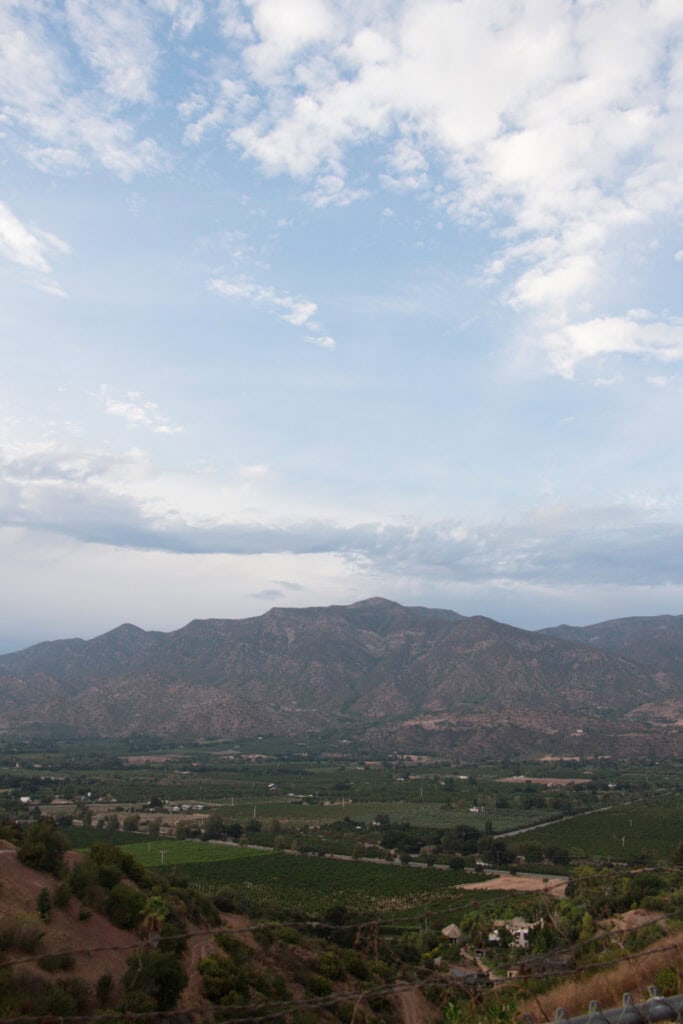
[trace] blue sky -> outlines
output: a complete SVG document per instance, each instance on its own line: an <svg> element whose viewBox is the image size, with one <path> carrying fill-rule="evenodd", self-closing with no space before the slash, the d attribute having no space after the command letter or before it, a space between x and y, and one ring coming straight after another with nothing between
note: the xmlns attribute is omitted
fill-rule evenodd
<svg viewBox="0 0 683 1024"><path fill-rule="evenodd" d="M23 0L0 8L0 289L0 550L3 567L0 649L64 635L94 635L127 619L147 628L174 629L193 617L243 617L280 605L346 603L372 595L484 614L527 627L683 610L683 512L680 459L683 340L683 237L683 7L679 0L373 0L362 5L345 0Z"/></svg>

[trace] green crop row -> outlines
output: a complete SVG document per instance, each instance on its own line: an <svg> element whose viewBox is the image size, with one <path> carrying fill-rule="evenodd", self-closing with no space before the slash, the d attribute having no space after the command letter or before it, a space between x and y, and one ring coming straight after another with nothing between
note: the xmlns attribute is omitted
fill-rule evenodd
<svg viewBox="0 0 683 1024"><path fill-rule="evenodd" d="M121 847L124 851L129 853L147 867L203 864L217 862L222 863L268 855L268 851L255 850L237 845L189 840L161 839Z"/></svg>
<svg viewBox="0 0 683 1024"><path fill-rule="evenodd" d="M274 908L320 917L331 906L342 904L355 913L375 913L394 912L427 905L456 895L459 883L474 880L471 874L427 868L415 868L366 864L361 862L277 853L256 858L214 861L183 866L183 874L194 883L214 891L223 888L229 889L254 906L265 909ZM174 870L165 867L165 873Z"/></svg>
<svg viewBox="0 0 683 1024"><path fill-rule="evenodd" d="M673 799L669 801L654 801L650 803L634 803L574 817L506 840L508 846L517 851L536 845L543 847L555 846L566 848L572 857L602 857L628 862L669 862L680 844L683 833L683 801Z"/></svg>

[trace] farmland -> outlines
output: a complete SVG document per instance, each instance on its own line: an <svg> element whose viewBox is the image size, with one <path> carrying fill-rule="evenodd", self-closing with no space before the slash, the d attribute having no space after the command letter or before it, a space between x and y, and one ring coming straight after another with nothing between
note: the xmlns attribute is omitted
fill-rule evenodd
<svg viewBox="0 0 683 1024"><path fill-rule="evenodd" d="M248 821L255 807L260 818L278 818L282 824L305 825L332 822L347 816L362 824L369 825L380 815L387 815L393 819L404 820L417 827L430 828L453 828L459 825L477 824L479 820L488 821L495 832L501 832L529 826L546 821L552 816L546 808L527 809L521 808L498 808L493 800L487 805L482 803L482 809L476 818L468 806L455 807L446 802L404 799L367 801L349 801L324 804L309 802L298 804L293 802L260 800L255 804L218 804L216 810L238 821Z"/></svg>
<svg viewBox="0 0 683 1024"><path fill-rule="evenodd" d="M618 861L652 863L669 860L680 844L683 833L683 805L680 800L654 801L631 803L586 814L563 821L555 822L543 828L507 839L507 845L514 850L520 850L536 843L566 847L571 857L579 859L595 857L611 858Z"/></svg>
<svg viewBox="0 0 683 1024"><path fill-rule="evenodd" d="M459 883L477 876L428 868L416 869L404 866L378 865L316 857L272 853L256 858L233 857L226 859L182 864L182 875L209 892L227 889L252 910L266 911L275 909L310 916L323 916L333 905L343 905L356 914L380 914L451 902L460 894ZM172 875L175 869L165 866L163 873Z"/></svg>
<svg viewBox="0 0 683 1024"><path fill-rule="evenodd" d="M164 839L141 843L137 842L121 846L122 851L129 853L146 867L157 867L165 865L181 866L188 869L184 872L191 875L190 866L219 862L219 864L268 855L269 851L262 851L240 846L222 843L207 843L185 840Z"/></svg>
<svg viewBox="0 0 683 1024"><path fill-rule="evenodd" d="M307 748L298 742L267 737L238 744L212 743L187 745L142 740L82 743L55 740L48 748L7 740L0 748L0 805L9 816L48 814L58 819L72 845L83 850L94 843L136 844L135 854L151 866L182 869L210 887L247 883L239 875L255 857L249 847L355 858L343 871L363 871L363 857L450 869L434 875L437 889L453 882L455 871L482 862L496 869L515 866L516 856L539 874L567 873L573 860L610 857L619 861L653 863L670 861L683 827L676 799L683 777L680 764L619 763L598 759L470 765L417 755L401 755L370 761L348 741L326 748L320 737ZM245 846L190 842L199 839L241 841ZM265 881L264 899L272 898ZM287 857L291 866L301 858Z"/></svg>

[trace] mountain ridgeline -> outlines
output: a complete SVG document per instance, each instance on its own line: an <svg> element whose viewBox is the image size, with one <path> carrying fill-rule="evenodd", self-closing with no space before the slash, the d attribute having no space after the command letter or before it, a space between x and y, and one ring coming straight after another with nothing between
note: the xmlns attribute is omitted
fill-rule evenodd
<svg viewBox="0 0 683 1024"><path fill-rule="evenodd" d="M172 738L230 738L260 735L350 737L373 751L425 751L462 758L551 754L625 754L654 757L664 741L672 754L682 739L678 725L683 715L683 616L625 619L584 628L558 627L538 632L524 631L481 616L465 617L450 611L405 607L378 597L348 606L272 610L262 616L241 620L197 620L172 633L151 632L126 624L87 642L79 639L44 643L0 657L0 727L15 734L50 733L89 736L157 735Z"/></svg>

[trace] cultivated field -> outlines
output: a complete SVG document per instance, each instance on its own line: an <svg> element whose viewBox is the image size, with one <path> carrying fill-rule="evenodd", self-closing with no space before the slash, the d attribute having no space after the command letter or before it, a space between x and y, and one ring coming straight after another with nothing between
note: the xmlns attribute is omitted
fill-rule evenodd
<svg viewBox="0 0 683 1024"><path fill-rule="evenodd" d="M268 851L260 851L237 845L221 843L207 843L189 840L160 839L141 843L137 842L129 845L123 845L121 849L131 854L146 867L158 867L168 865L191 865L240 860L268 855Z"/></svg>
<svg viewBox="0 0 683 1024"><path fill-rule="evenodd" d="M566 847L573 858L600 857L629 862L652 862L669 861L681 842L683 835L683 802L678 799L627 804L557 822L540 829L510 838L506 842L513 851L535 843Z"/></svg>
<svg viewBox="0 0 683 1024"><path fill-rule="evenodd" d="M294 914L321 916L333 905L344 905L354 913L383 913L427 906L448 901L459 894L459 883L472 880L472 875L459 872L389 865L374 865L361 862L277 853L252 858L236 857L228 859L183 864L183 875L201 887L213 892L226 888L243 899L249 906L265 910L269 908L288 909ZM172 873L174 868L164 867L164 873Z"/></svg>

